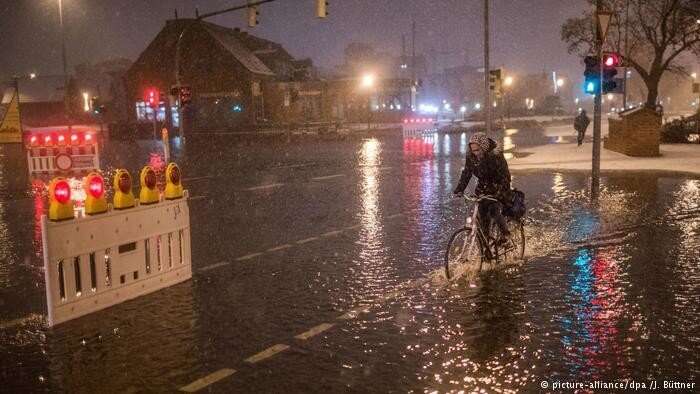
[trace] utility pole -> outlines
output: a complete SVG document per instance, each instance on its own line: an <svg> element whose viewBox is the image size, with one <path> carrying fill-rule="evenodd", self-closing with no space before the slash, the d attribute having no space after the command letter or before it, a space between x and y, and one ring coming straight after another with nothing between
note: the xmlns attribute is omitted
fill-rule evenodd
<svg viewBox="0 0 700 394"><path fill-rule="evenodd" d="M593 143L592 154L592 169L591 192L591 200L596 201L598 197L600 188L601 131L601 111L602 89L602 36L601 31L602 27L598 16L601 11L602 5L602 0L596 0L596 36L595 45L596 57L598 61L597 67L598 71L598 82L594 99Z"/></svg>
<svg viewBox="0 0 700 394"><path fill-rule="evenodd" d="M491 106L490 102L489 73L489 29L488 6L488 0L484 0L484 98L485 120L485 130L487 134L490 133L491 125Z"/></svg>
<svg viewBox="0 0 700 394"><path fill-rule="evenodd" d="M412 59L411 64L412 80L412 84L414 92L417 88L416 74L415 47L415 34L416 30L415 23L415 19L413 19L412 24ZM417 94L412 94L411 99L411 111L414 111L418 107L416 102L414 102L414 98Z"/></svg>

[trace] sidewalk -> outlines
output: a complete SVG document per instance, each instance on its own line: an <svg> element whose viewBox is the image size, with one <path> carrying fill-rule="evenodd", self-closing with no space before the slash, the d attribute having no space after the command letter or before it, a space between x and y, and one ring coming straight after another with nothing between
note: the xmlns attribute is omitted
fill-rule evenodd
<svg viewBox="0 0 700 394"><path fill-rule="evenodd" d="M601 140L601 171L620 171L639 170L668 171L696 175L700 175L700 144L660 144L660 157L632 157L602 148ZM540 169L559 170L580 170L591 171L592 163L592 142L588 140L580 147L575 143L561 143L538 146L516 147L513 152L514 157L509 160L509 168L515 171Z"/></svg>

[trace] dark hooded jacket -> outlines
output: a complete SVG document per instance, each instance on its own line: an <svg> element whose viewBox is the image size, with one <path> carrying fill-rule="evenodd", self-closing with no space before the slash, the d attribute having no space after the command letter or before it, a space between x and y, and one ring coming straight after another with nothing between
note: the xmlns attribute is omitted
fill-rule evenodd
<svg viewBox="0 0 700 394"><path fill-rule="evenodd" d="M506 205L511 205L511 178L507 163L502 153L497 150L497 143L489 138L489 147L481 161L469 151L466 156L465 166L462 171L459 183L453 192L462 193L466 188L472 175L478 177L478 183L475 191L478 196L483 194L494 195L498 200Z"/></svg>

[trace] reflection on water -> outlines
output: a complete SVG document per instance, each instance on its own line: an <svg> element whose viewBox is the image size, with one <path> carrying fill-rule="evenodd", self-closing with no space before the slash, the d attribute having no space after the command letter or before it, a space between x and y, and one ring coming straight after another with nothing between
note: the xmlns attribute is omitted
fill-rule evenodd
<svg viewBox="0 0 700 394"><path fill-rule="evenodd" d="M386 262L386 247L384 239L384 232L382 214L379 209L379 199L380 195L379 180L382 150L381 143L375 138L364 141L358 156L357 165L359 169L360 197L360 209L357 214L360 224L360 229L357 242L361 247L358 258L354 262L359 266L357 274L354 280L353 292L359 292L358 298L364 301L378 297L381 291L382 285L391 280L392 271Z"/></svg>
<svg viewBox="0 0 700 394"><path fill-rule="evenodd" d="M221 368L236 368L238 372L212 391L309 392L308 382L322 384L331 391L376 392L404 391L445 392L539 392L540 380L699 379L697 360L700 332L697 305L699 286L700 181L649 174L621 174L604 176L598 205L590 204L587 191L591 181L586 173L517 173L513 184L526 192L530 209L526 227L529 261L500 266L473 279L444 286L428 283L403 290L396 297L377 300L407 283L416 283L441 267L447 234L462 223L464 210L448 198L463 165L468 134L456 136L430 135L416 139L382 138L326 143L314 153L323 164L307 167L310 149L297 146L297 158L287 160L288 145L228 147L219 151L219 160L201 160L211 153L211 143L189 144L187 172L227 178L225 182L201 183L197 194L230 196L235 205L229 213L221 208L229 202L216 201L216 209L208 209L204 198L192 206L193 240L199 239L197 259L204 264L230 260L219 268L197 272L191 281L48 330L39 315L44 311L41 275L40 235L36 220L46 211L46 185L38 181L14 188L24 199L9 198L0 187L0 236L9 243L0 245L0 274L2 321L34 313L17 326L0 328L0 350L4 363L1 377L9 391L104 391L105 384L116 392L171 391ZM144 164L164 164L149 142L134 149L115 143L104 152L113 168L128 167L133 175ZM257 180L275 176L285 180L289 192L275 202L265 195L239 192ZM287 343L291 348L258 365L239 368L243 359L276 343ZM291 336L328 320L335 327L305 342ZM369 302L368 311L352 321L335 320L342 310ZM342 235L324 237L299 245L293 241L342 227ZM288 243L287 247L236 263L235 257ZM521 133L505 132L502 144L520 144ZM311 178L341 173L347 177L311 183ZM231 169L250 175L243 183L230 178ZM291 229L283 224L307 221L308 216L319 220ZM263 206L253 218L244 207ZM277 170L260 170L273 162ZM0 174L0 182L13 182Z"/></svg>
<svg viewBox="0 0 700 394"><path fill-rule="evenodd" d="M570 289L565 296L565 301L573 307L570 315L559 316L555 317L561 321L562 333L561 339L566 355L565 361L570 369L568 375L561 378L598 379L604 374L613 372L622 362L622 349L625 345L618 342L619 315L630 309L626 304L621 281L620 261L613 256L611 247L597 250L579 249L574 262L574 270L569 276Z"/></svg>

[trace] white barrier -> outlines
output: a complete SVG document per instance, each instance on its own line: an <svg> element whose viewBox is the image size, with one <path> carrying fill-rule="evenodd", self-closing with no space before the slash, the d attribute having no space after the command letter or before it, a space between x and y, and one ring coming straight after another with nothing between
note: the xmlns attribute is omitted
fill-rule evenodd
<svg viewBox="0 0 700 394"><path fill-rule="evenodd" d="M416 138L420 139L425 135L429 135L433 134L437 132L437 128L431 123L427 124L425 123L404 123L402 127L402 132L403 138Z"/></svg>
<svg viewBox="0 0 700 394"><path fill-rule="evenodd" d="M189 279L192 273L188 197L186 190L182 199L161 202L150 205L142 205L123 210L112 210L107 213L58 222L49 221L46 216L42 216L42 228L48 320L50 326L64 322L155 291Z"/></svg>
<svg viewBox="0 0 700 394"><path fill-rule="evenodd" d="M99 150L98 145L93 134L85 132L67 133L56 132L52 133L35 134L30 137L30 145L26 147L29 175L60 173L66 175L83 173L99 169Z"/></svg>

